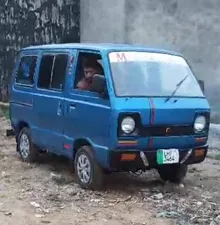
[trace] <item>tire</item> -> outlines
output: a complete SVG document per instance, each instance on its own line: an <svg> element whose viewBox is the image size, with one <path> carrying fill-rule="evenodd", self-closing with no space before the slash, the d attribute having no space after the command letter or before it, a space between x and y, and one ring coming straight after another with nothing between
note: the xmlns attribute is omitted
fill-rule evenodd
<svg viewBox="0 0 220 225"><path fill-rule="evenodd" d="M100 165L97 162L94 157L94 156L93 152L90 146L81 146L83 147L79 148L75 156L74 165L76 177L79 184L83 189L97 190L101 190L103 188L104 182L104 172ZM84 169L79 169L82 168L82 164L86 164L88 166L84 166ZM85 172L87 175L87 177L85 177Z"/></svg>
<svg viewBox="0 0 220 225"><path fill-rule="evenodd" d="M26 127L20 131L20 132L18 136L17 143L17 149L20 155L20 156L24 162L30 163L34 163L37 159L38 153L38 151L36 147L32 142L31 138L30 129Z"/></svg>
<svg viewBox="0 0 220 225"><path fill-rule="evenodd" d="M182 164L179 164L175 165L167 165L161 166L158 168L158 172L162 180L167 181L169 181L173 183L181 183L181 182L185 177L187 173L188 167L187 165Z"/></svg>
<svg viewBox="0 0 220 225"><path fill-rule="evenodd" d="M104 170L104 174L109 175L113 174L112 173L112 171L108 170Z"/></svg>

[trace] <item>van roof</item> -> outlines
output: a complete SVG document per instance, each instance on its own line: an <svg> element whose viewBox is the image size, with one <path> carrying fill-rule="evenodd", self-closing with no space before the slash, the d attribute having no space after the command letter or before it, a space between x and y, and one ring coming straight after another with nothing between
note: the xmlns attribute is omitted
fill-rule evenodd
<svg viewBox="0 0 220 225"><path fill-rule="evenodd" d="M37 45L28 47L21 49L24 50L30 50L57 49L74 49L74 48L78 49L82 49L99 50L99 51L103 50L112 51L112 50L117 51L133 51L135 50L159 53L169 54L176 55L180 55L180 54L176 52L163 49L151 48L142 45L132 44L122 44L104 43L67 43L63 44L55 44Z"/></svg>

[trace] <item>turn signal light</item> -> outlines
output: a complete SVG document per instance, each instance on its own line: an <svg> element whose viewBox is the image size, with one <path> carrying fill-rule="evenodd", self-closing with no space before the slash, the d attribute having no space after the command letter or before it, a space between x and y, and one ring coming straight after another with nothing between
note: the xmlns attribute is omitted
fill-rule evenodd
<svg viewBox="0 0 220 225"><path fill-rule="evenodd" d="M195 151L195 155L196 157L200 157L204 156L205 152L204 149L196 149Z"/></svg>
<svg viewBox="0 0 220 225"><path fill-rule="evenodd" d="M133 154L125 153L121 155L121 161L132 161L136 159L136 154Z"/></svg>
<svg viewBox="0 0 220 225"><path fill-rule="evenodd" d="M200 137L195 139L197 140L195 141L200 142L205 142L207 139L207 137Z"/></svg>

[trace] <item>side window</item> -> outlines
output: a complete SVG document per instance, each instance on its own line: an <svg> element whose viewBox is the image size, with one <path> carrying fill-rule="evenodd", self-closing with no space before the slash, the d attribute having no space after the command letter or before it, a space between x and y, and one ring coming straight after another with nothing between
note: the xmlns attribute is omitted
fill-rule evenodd
<svg viewBox="0 0 220 225"><path fill-rule="evenodd" d="M34 84L34 77L37 60L37 56L25 56L21 58L18 70L16 76L16 83L19 84L26 85L30 86Z"/></svg>
<svg viewBox="0 0 220 225"><path fill-rule="evenodd" d="M64 54L58 54L56 55L44 55L41 60L40 70L39 71L38 86L39 88L48 89L62 90L65 82L66 66L67 68L68 59L68 55Z"/></svg>
<svg viewBox="0 0 220 225"><path fill-rule="evenodd" d="M54 56L50 55L44 55L41 60L41 62L39 71L38 86L39 88L48 89L50 87L50 83L52 71L54 59Z"/></svg>
<svg viewBox="0 0 220 225"><path fill-rule="evenodd" d="M51 82L51 88L56 89L62 89L65 83L65 79L66 69L68 61L68 55L62 54L62 55L60 54L55 57L53 72L53 74Z"/></svg>
<svg viewBox="0 0 220 225"><path fill-rule="evenodd" d="M98 74L104 76L104 69L102 65L102 58L100 54L98 53L94 53L80 52L78 57L78 61L76 71L74 85L74 89L77 89L87 91L91 91L91 89L92 79L95 74Z"/></svg>

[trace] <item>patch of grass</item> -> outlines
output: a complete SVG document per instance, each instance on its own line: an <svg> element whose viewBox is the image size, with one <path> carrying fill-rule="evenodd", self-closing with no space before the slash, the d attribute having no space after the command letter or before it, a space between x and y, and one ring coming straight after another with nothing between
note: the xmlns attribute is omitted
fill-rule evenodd
<svg viewBox="0 0 220 225"><path fill-rule="evenodd" d="M213 154L208 156L208 157L216 160L220 160L220 153L217 153Z"/></svg>
<svg viewBox="0 0 220 225"><path fill-rule="evenodd" d="M0 104L0 117L4 117L8 119L9 119L9 106L8 105Z"/></svg>

